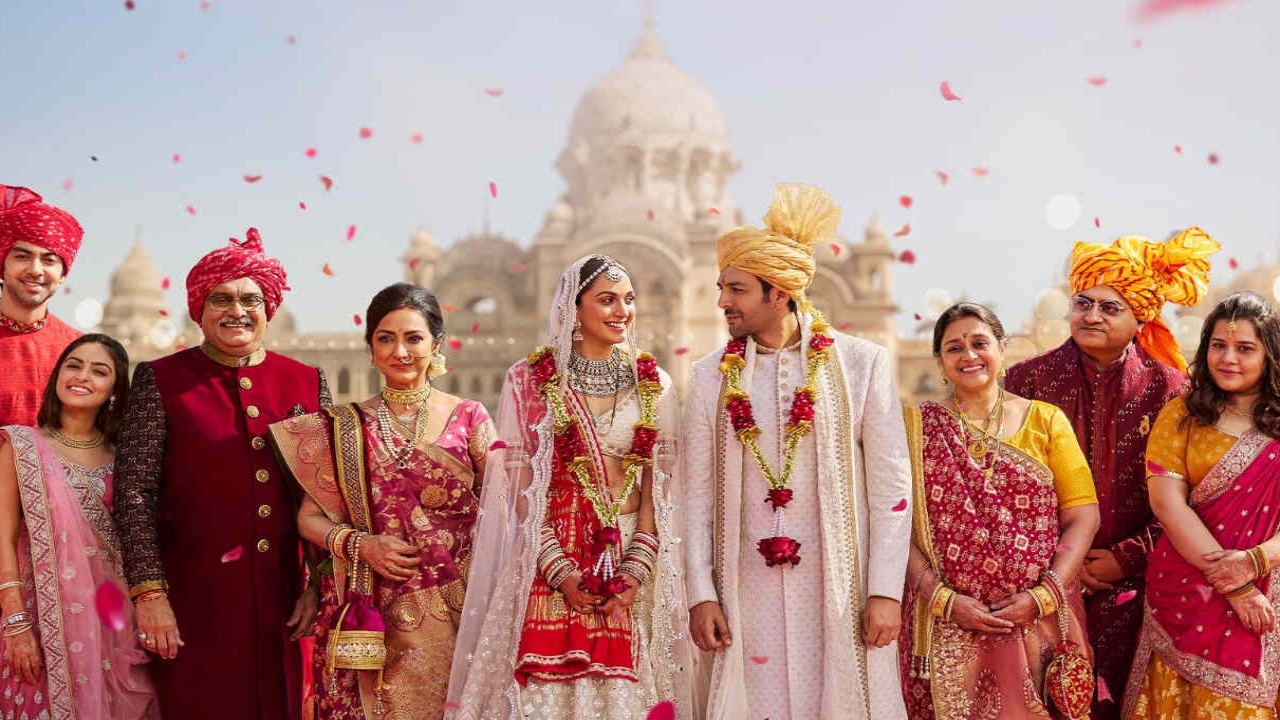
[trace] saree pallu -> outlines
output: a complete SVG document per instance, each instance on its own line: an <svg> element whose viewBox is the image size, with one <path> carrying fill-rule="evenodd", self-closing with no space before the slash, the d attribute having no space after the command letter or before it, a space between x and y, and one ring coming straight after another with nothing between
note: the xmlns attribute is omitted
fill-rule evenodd
<svg viewBox="0 0 1280 720"><path fill-rule="evenodd" d="M159 718L154 692L146 671L147 655L138 644L132 606L126 600L118 539L109 509L111 466L94 469L65 465L39 434L29 427L12 426L0 429L0 445L7 439L13 448L22 516L18 553L19 571L26 608L34 617L44 665L37 685L26 684L7 665L0 673L0 716L17 718L138 720ZM124 628L113 630L103 623L94 607L98 587L108 583L115 585L123 600ZM0 652L7 641L0 637Z"/></svg>
<svg viewBox="0 0 1280 720"><path fill-rule="evenodd" d="M475 470L456 453L434 444L412 450L400 468L380 438L373 405L335 407L336 424L324 412L293 418L271 428L283 459L302 487L335 522L347 522L362 497L368 506L355 512L367 512L372 532L397 537L418 548L419 569L412 579L400 583L376 576L373 601L384 619L387 656L379 689L377 671L329 670L324 651L346 597L347 564L335 561L335 574L321 578L321 605L316 620L316 653L313 659L315 717L326 720L363 720L374 717L373 708L380 703L384 713L377 718L425 718L443 715L450 666L471 556L471 538L478 508L473 489ZM468 405L449 420L440 438L455 437L466 449L468 436L489 420L485 413ZM338 483L349 483L349 505Z"/></svg>
<svg viewBox="0 0 1280 720"><path fill-rule="evenodd" d="M612 617L597 613L581 614L570 610L560 592L549 587L539 572L532 581L516 663L516 678L523 686L531 679L553 682L567 682L586 677L615 678L637 682L631 613L619 613ZM591 502L557 452L553 454L545 522L566 554L583 573L594 566L593 541L601 526ZM599 441L588 411L576 392L566 391L565 400L569 411L577 419L596 479L607 477ZM604 487L604 495L612 502L612 494ZM622 547L629 541L629 535L623 538Z"/></svg>
<svg viewBox="0 0 1280 720"><path fill-rule="evenodd" d="M1038 584L1059 545L1058 500L1051 470L1009 443L987 441L991 452L979 462L969 455L960 419L936 403L925 402L917 414L907 412L907 425L913 463L914 512L913 539L945 586L988 605ZM929 597L919 597L908 586L904 606L904 623L899 645L904 694L910 718L953 720L976 718L1060 718L1043 696L1044 671L1061 636L1055 616L1042 617L1006 635L975 633L929 614ZM1075 582L1068 585L1069 640L1087 649L1082 622L1083 608Z"/></svg>
<svg viewBox="0 0 1280 720"><path fill-rule="evenodd" d="M1124 705L1124 718L1137 712L1148 717L1163 717L1158 706L1176 702L1176 697L1149 697L1143 690L1154 657L1188 683L1220 697L1264 708L1275 708L1280 683L1280 629L1259 636L1249 632L1231 610L1228 601L1210 586L1200 571L1183 559L1166 535L1158 540L1148 562L1144 625ZM1280 526L1280 443L1253 429L1241 437L1191 491L1188 503L1224 549L1248 549L1276 535ZM1274 607L1280 604L1280 592L1272 573L1254 582L1260 592L1266 595ZM1248 708L1223 708L1221 717L1232 718Z"/></svg>

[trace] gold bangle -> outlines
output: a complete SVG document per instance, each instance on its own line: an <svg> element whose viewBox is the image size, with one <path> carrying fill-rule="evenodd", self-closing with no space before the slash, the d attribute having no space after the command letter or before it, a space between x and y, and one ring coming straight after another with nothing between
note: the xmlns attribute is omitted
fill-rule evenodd
<svg viewBox="0 0 1280 720"><path fill-rule="evenodd" d="M22 581L17 580L5 581L7 582L0 583L0 591L2 591L11 588L21 588L23 584Z"/></svg>
<svg viewBox="0 0 1280 720"><path fill-rule="evenodd" d="M1256 579L1260 579L1270 571L1270 564L1264 550L1260 544L1246 551L1254 565L1256 573Z"/></svg>
<svg viewBox="0 0 1280 720"><path fill-rule="evenodd" d="M131 599L135 599L140 595L151 590L162 590L167 592L168 586L166 580L153 580L137 584L130 588L130 595Z"/></svg>
<svg viewBox="0 0 1280 720"><path fill-rule="evenodd" d="M954 591L944 585L940 584L935 589L930 603L931 615L934 617L945 618L946 612L946 608L952 601L955 595Z"/></svg>
<svg viewBox="0 0 1280 720"><path fill-rule="evenodd" d="M1029 589L1028 591L1036 602L1041 617L1049 616L1058 610L1058 601L1055 593L1043 584L1040 584Z"/></svg>
<svg viewBox="0 0 1280 720"><path fill-rule="evenodd" d="M1240 599L1249 595L1257 589L1252 580L1244 585L1234 590L1228 592L1224 594L1225 599L1230 600Z"/></svg>
<svg viewBox="0 0 1280 720"><path fill-rule="evenodd" d="M952 591L947 599L943 612L942 619L947 621L951 621L955 602L958 595Z"/></svg>

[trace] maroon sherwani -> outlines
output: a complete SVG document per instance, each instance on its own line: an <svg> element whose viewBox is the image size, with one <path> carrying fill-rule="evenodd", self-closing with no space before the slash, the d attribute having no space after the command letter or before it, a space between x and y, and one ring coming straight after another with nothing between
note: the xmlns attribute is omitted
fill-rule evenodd
<svg viewBox="0 0 1280 720"><path fill-rule="evenodd" d="M1059 347L1009 368L1005 386L1012 394L1056 404L1071 418L1077 438L1088 459L1097 492L1102 523L1091 547L1112 550L1127 577L1111 591L1094 593L1086 597L1088 631L1100 675L1115 701L1093 704L1092 720L1112 720L1120 717L1119 699L1123 696L1142 623L1145 560L1160 531L1149 507L1145 481L1145 441L1157 414L1170 399L1187 391L1189 382L1185 374L1150 357L1140 346L1132 343L1121 358L1103 371L1085 357L1072 339ZM1117 596L1131 590L1137 593L1132 599L1117 606Z"/></svg>
<svg viewBox="0 0 1280 720"><path fill-rule="evenodd" d="M0 426L9 425L34 426L44 390L60 356L70 342L82 334L49 313L42 328L26 332L19 332L0 322Z"/></svg>
<svg viewBox="0 0 1280 720"><path fill-rule="evenodd" d="M130 586L165 581L184 645L173 660L155 660L152 664L163 717L189 720L298 720L302 698L300 654L285 625L302 588L294 502L266 437L268 424L296 415L316 411L330 400L322 372L284 356L259 350L242 366L212 350L191 348L136 367L128 411L121 429L116 465L115 511Z"/></svg>

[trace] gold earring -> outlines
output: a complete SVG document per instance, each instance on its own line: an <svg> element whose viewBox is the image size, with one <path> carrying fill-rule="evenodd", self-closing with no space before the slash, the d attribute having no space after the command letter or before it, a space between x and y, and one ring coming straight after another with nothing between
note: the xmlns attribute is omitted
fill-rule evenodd
<svg viewBox="0 0 1280 720"><path fill-rule="evenodd" d="M582 326L580 320L575 320L572 334L571 339L575 341L581 341L585 338L581 330Z"/></svg>
<svg viewBox="0 0 1280 720"><path fill-rule="evenodd" d="M941 375L941 383L944 387L949 385L950 384L948 379L945 375Z"/></svg>
<svg viewBox="0 0 1280 720"><path fill-rule="evenodd" d="M427 374L429 379L437 378L447 373L447 365L445 356L437 350L434 354L428 367Z"/></svg>

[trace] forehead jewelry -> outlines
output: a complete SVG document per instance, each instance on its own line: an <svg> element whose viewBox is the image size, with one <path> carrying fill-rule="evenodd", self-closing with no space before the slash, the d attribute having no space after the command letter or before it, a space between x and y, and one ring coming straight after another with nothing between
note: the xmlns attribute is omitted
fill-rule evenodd
<svg viewBox="0 0 1280 720"><path fill-rule="evenodd" d="M602 255L594 256L600 258L605 262L600 267L581 282L578 286L576 292L581 293L585 288L589 287L596 277L603 273L612 282L618 282L625 276L626 272L625 268L616 260L610 257Z"/></svg>
<svg viewBox="0 0 1280 720"><path fill-rule="evenodd" d="M1234 313L1229 320L1227 328L1228 330L1228 334L1230 339L1234 340L1234 336L1237 326L1237 325Z"/></svg>

